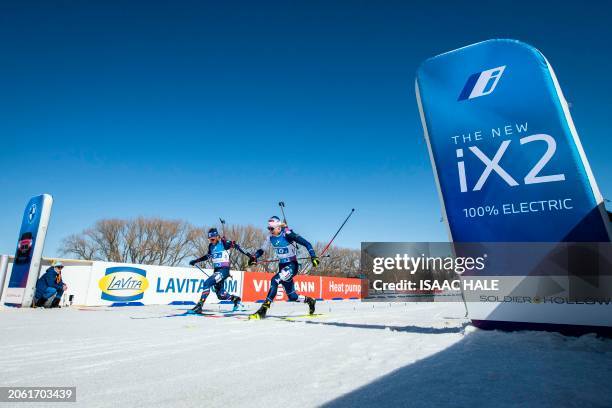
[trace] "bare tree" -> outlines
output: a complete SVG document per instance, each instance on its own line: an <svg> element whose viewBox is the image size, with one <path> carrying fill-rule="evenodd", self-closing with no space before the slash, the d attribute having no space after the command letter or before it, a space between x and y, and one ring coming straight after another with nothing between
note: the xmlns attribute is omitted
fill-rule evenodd
<svg viewBox="0 0 612 408"><path fill-rule="evenodd" d="M96 257L96 251L89 241L81 235L76 234L72 234L64 239L62 242L62 249L61 251L65 254L75 255L78 259L95 260L101 260Z"/></svg>
<svg viewBox="0 0 612 408"><path fill-rule="evenodd" d="M83 232L84 239L90 242L91 247L94 251L96 258L116 262L126 262L121 256L121 241L123 229L126 227L127 221L117 219L99 220L93 227L88 229Z"/></svg>
<svg viewBox="0 0 612 408"><path fill-rule="evenodd" d="M71 235L62 241L61 252L65 255L74 255L81 259L100 260L114 262L176 266L180 264L192 253L196 228L183 221L141 217L131 220L110 219L97 221L94 226L85 230L80 234Z"/></svg>
<svg viewBox="0 0 612 408"><path fill-rule="evenodd" d="M140 217L131 220L111 219L100 220L81 233L68 236L62 241L61 252L65 255L75 256L80 259L155 265L175 266L185 264L187 260L199 257L207 253L209 243L207 233L209 227L196 227L184 221ZM306 258L300 261L301 272L315 273L319 275L353 277L359 275L360 255L359 250L331 246L327 251L318 268L314 270L310 269L309 255L305 248L298 246L298 258ZM226 227L224 232L227 240L235 241L247 252L254 254L256 250L262 247L267 237L267 232L251 225L232 225ZM234 270L251 270L277 273L278 262L261 262L256 266L248 268L248 258L236 250L232 250L230 256L230 268ZM275 259L272 247L259 260L263 261ZM316 253L321 254L324 247L324 243L315 243ZM211 269L213 263L209 260L203 265Z"/></svg>

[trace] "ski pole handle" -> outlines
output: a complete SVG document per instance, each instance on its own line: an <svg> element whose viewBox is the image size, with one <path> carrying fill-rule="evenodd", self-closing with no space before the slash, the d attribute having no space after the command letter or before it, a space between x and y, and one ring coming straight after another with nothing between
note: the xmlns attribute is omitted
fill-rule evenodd
<svg viewBox="0 0 612 408"><path fill-rule="evenodd" d="M281 210L283 218L283 223L286 225L288 225L284 209L285 205L286 204L282 201L281 200L278 204Z"/></svg>
<svg viewBox="0 0 612 408"><path fill-rule="evenodd" d="M219 220L222 226L222 232L224 240L226 238L225 229L225 220L221 218L219 218Z"/></svg>

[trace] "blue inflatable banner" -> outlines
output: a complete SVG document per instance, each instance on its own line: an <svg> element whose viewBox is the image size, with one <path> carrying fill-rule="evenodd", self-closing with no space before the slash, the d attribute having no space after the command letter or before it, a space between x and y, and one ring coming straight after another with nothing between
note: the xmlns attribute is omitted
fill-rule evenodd
<svg viewBox="0 0 612 408"><path fill-rule="evenodd" d="M576 332L608 330L612 329L611 304L612 272L606 262L600 263L609 253L611 231L605 207L555 74L545 57L532 46L513 40L488 40L428 59L418 69L416 81L417 100L448 232L457 257L465 256L465 243L478 243L466 249L484 257L488 266L487 272L464 273L463 280L486 279L502 282L504 290L484 294L476 291L462 292L468 314L474 325L483 328L537 328ZM587 248L555 246L564 243L597 243ZM524 243L554 243L544 247L532 248ZM607 245L601 252L598 245Z"/></svg>
<svg viewBox="0 0 612 408"><path fill-rule="evenodd" d="M489 40L427 59L417 71L416 90L421 117L451 239L456 242L609 242L611 234L603 202L554 72L544 56L532 46L513 40Z"/></svg>
<svg viewBox="0 0 612 408"><path fill-rule="evenodd" d="M43 249L53 200L49 194L43 194L30 199L25 209L22 219L14 262L9 278L8 285L4 299L6 304L14 306L28 305L31 300L34 285L38 276Z"/></svg>

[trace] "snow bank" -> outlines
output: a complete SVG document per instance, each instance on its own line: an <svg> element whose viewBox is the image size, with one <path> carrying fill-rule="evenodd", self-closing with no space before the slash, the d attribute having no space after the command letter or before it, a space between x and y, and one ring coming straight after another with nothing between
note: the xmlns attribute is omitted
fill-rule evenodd
<svg viewBox="0 0 612 408"><path fill-rule="evenodd" d="M303 304L274 304L266 321L247 321L217 313L210 317L191 316L163 317L180 311L181 307L160 306L47 310L33 309L0 309L0 322L3 332L0 342L0 386L56 385L77 387L77 402L65 406L104 407L129 406L163 407L240 406L352 406L356 405L465 406L469 405L612 406L612 393L608 385L612 377L612 341L589 336L569 338L552 333L514 333L486 332L469 328L461 303L392 303L320 302L318 310L325 314L319 318L286 320L278 316L300 316L306 311ZM224 310L225 305L210 305L212 311Z"/></svg>

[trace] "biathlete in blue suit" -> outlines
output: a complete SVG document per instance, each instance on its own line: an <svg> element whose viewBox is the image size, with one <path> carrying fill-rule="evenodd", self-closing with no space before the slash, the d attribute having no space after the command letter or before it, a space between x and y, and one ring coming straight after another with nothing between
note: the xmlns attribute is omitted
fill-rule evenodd
<svg viewBox="0 0 612 408"><path fill-rule="evenodd" d="M217 297L221 300L231 300L234 305L234 309L237 309L241 299L239 296L231 295L224 289L224 282L230 275L230 255L229 251L234 248L251 259L253 256L244 250L234 241L228 241L221 237L216 228L211 228L208 232L209 245L207 254L188 263L192 266L212 258L214 270L213 274L204 282L204 288L202 292L200 300L192 310L193 313L201 313L203 305L210 293L210 288L214 287Z"/></svg>
<svg viewBox="0 0 612 408"><path fill-rule="evenodd" d="M272 278L270 288L266 298L264 302L258 311L250 316L251 319L263 319L275 298L279 284L283 285L289 301L308 303L310 315L314 313L316 300L312 298L302 295L296 293L293 278L298 274L297 249L294 243L304 246L309 252L313 266L316 267L319 265L319 260L311 244L306 240L291 230L274 215L268 221L268 228L270 235L262 248L256 251L255 255L250 258L249 265L255 264L258 258L262 256L271 245L274 248L275 254L279 261L278 272Z"/></svg>

